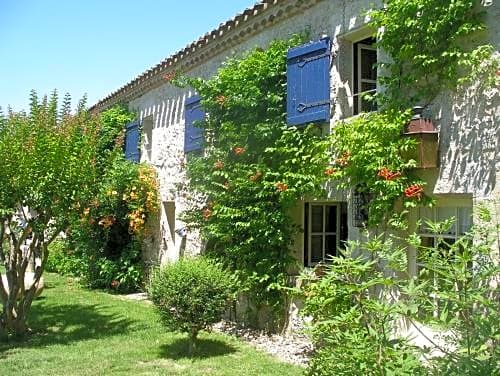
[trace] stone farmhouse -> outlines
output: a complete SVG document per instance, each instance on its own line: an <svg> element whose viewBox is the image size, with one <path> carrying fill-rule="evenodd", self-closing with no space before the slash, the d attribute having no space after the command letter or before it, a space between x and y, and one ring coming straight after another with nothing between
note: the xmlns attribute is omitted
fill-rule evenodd
<svg viewBox="0 0 500 376"><path fill-rule="evenodd" d="M289 38L292 34L308 31L312 42L288 51L288 124L299 126L312 121L322 124L323 132L329 132L336 122L370 110L370 104L362 99L361 93L377 90L377 71L374 65L381 54L374 45L374 30L370 29L364 12L373 4L373 0L263 0L149 69L94 105L93 111L102 111L118 103L125 103L138 114L138 120L127 127L126 158L152 164L159 174L162 201L160 218L153 225L154 235L146 242L144 252L145 261L155 264L175 260L181 255L201 252L203 245L195 232L186 232L179 216L187 204L177 184L185 181L183 162L190 153L201 148L199 141L202 136L192 123L205 115L194 92L171 85L163 78L176 70L193 77L209 78L227 57L238 55L256 47L265 48L272 40ZM446 236L453 239L470 229L473 222L473 209L481 203L494 207L500 198L500 102L499 89L485 89L476 83L458 94L443 93L413 121L412 136L422 140L423 149L419 151L420 174L428 182L425 193L436 200L436 207L415 209L410 214L410 223L430 245L436 236L425 228L416 228L417 220L425 218L437 220L454 216L458 220ZM327 200L306 200L297 203L292 216L304 231L296 236L294 247L295 258L305 266L312 266L335 253L343 240L360 238L363 213L359 208L360 196L354 191L341 191L330 187ZM488 28L483 37L498 50L500 39L500 7L497 2L483 1ZM416 274L418 267L414 251L409 258L409 270Z"/></svg>

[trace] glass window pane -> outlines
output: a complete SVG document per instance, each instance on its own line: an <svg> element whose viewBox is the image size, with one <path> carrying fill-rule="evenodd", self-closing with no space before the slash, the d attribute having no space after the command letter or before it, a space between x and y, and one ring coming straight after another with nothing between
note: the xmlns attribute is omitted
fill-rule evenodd
<svg viewBox="0 0 500 376"><path fill-rule="evenodd" d="M458 217L459 233L460 235L464 234L470 230L472 226L472 212L471 208L459 208L458 211Z"/></svg>
<svg viewBox="0 0 500 376"><path fill-rule="evenodd" d="M336 256L337 254L337 246L336 242L337 238L336 235L327 235L325 241L325 256L328 260L328 256Z"/></svg>
<svg viewBox="0 0 500 376"><path fill-rule="evenodd" d="M368 112L375 111L377 108L376 101L367 99L368 98L363 98L363 95L361 95L361 108L362 112ZM361 83L361 91L364 92L370 92L369 93L366 94L372 95L376 93L375 92L371 92L368 91L375 90L376 90L376 84L374 83L370 83L365 82Z"/></svg>
<svg viewBox="0 0 500 376"><path fill-rule="evenodd" d="M426 222L430 221L434 221L433 210L430 208L426 207L424 208L419 208L419 213L420 227L419 232L422 233L429 233L431 232Z"/></svg>
<svg viewBox="0 0 500 376"><path fill-rule="evenodd" d="M337 206L326 206L326 220L325 231L328 232L337 232Z"/></svg>
<svg viewBox="0 0 500 376"><path fill-rule="evenodd" d="M376 80L377 74L376 69L377 55L376 50L367 49L361 48L361 79L367 79Z"/></svg>
<svg viewBox="0 0 500 376"><path fill-rule="evenodd" d="M368 92L374 90L376 90L376 83L366 82L362 82L361 85L361 92ZM368 94L374 94L376 93L372 92Z"/></svg>
<svg viewBox="0 0 500 376"><path fill-rule="evenodd" d="M455 220L452 226L448 228L445 232L445 234L451 235L455 235L456 233L456 210L455 208L447 207L440 207L436 208L437 212L437 216L436 221L441 222L447 220L451 218L455 218Z"/></svg>
<svg viewBox="0 0 500 376"><path fill-rule="evenodd" d="M311 208L312 214L311 218L312 226L312 232L323 232L323 206L313 205Z"/></svg>
<svg viewBox="0 0 500 376"><path fill-rule="evenodd" d="M322 236L320 235L315 235L311 237L311 258L310 262L313 263L317 263L323 261L323 253L322 251L323 247L322 240Z"/></svg>

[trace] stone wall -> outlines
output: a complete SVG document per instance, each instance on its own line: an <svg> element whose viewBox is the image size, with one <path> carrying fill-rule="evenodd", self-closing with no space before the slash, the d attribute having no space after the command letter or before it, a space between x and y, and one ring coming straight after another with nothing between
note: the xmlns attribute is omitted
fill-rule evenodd
<svg viewBox="0 0 500 376"><path fill-rule="evenodd" d="M364 14L373 0L350 0L306 1L290 0L279 2L267 11L251 19L245 27L245 34L235 28L219 38L229 42L214 49L209 58L200 61L183 72L190 76L207 78L214 74L226 58L233 56L239 56L256 47L266 47L272 40L288 38L294 33L308 31L311 41L327 34L332 38L332 54L331 79L332 118L330 124L324 127L326 132L337 121L352 116L352 43L371 35L366 25L367 19ZM500 168L499 89L485 89L477 82L457 93L444 93L438 97L428 110L439 130L439 168L422 171L422 175L429 183L426 193L444 199L472 197L475 204L482 201L500 199L500 189L497 184ZM182 232L183 225L178 216L186 208L185 194L180 186L186 181L183 167L186 157L183 152L184 136L184 105L186 98L193 94L188 90L177 88L165 81L160 86L150 89L129 102L130 108L138 111L141 121L149 121L152 125L151 153L142 153L142 158L155 166L160 178L162 207L161 216L151 223L153 236L145 242L145 256L152 263L174 261L182 254L198 253L203 247L196 232ZM480 35L472 43L488 42L499 48L499 7L497 2L491 2L487 10L488 32ZM338 191L333 187L328 187L328 199L334 201L350 201L349 192ZM294 250L297 258L301 261L303 246L303 235L298 233ZM293 214L298 224L303 225L303 203L299 202ZM358 239L360 235L358 228L349 227L349 239ZM349 210L348 222L352 224Z"/></svg>

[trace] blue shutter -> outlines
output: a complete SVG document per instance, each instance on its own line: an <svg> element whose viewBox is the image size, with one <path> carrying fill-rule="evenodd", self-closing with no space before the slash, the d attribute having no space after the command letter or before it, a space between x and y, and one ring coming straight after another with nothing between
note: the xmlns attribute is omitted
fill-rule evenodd
<svg viewBox="0 0 500 376"><path fill-rule="evenodd" d="M205 113L201 106L201 100L200 96L196 95L186 99L185 108L185 127L184 150L186 153L203 149L203 129L197 127L195 122L203 120L205 117Z"/></svg>
<svg viewBox="0 0 500 376"><path fill-rule="evenodd" d="M125 159L135 162L140 162L140 155L139 142L140 138L139 125L139 121L133 121L126 126L125 141Z"/></svg>
<svg viewBox="0 0 500 376"><path fill-rule="evenodd" d="M290 125L296 125L305 124L311 122L322 122L329 121L330 117L330 58L331 50L329 37L318 41L312 42L289 50L287 54L287 123Z"/></svg>

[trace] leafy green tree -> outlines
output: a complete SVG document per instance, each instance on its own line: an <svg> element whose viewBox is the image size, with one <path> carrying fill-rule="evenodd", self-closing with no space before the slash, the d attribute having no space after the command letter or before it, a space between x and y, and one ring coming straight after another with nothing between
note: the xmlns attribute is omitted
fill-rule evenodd
<svg viewBox="0 0 500 376"><path fill-rule="evenodd" d="M30 114L9 112L0 129L0 158L2 165L0 172L0 261L5 268L7 286L0 279L0 299L2 303L2 311L0 319L0 332L4 335L23 335L28 331L27 320L31 305L35 295L36 285L42 276L48 256L48 246L68 224L68 213L82 208L92 195L92 190L96 181L96 169L98 122L90 114L83 110L84 100L78 105L79 111L72 115L65 108L62 113L57 111L57 94L55 90L49 99L46 95L40 102L34 90L31 94ZM32 286L24 286L25 275L28 268L35 258L39 260L34 269L34 282Z"/></svg>
<svg viewBox="0 0 500 376"><path fill-rule="evenodd" d="M207 329L213 324L220 320L224 311L234 296L234 277L215 262L203 257L184 258L174 263L166 265L154 273L151 282L149 293L160 315L162 321L169 330L189 333L189 354L193 356L196 346L196 340L200 330Z"/></svg>

